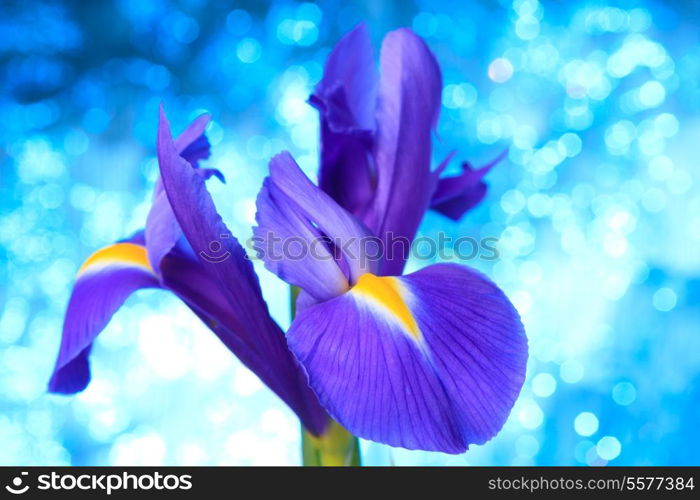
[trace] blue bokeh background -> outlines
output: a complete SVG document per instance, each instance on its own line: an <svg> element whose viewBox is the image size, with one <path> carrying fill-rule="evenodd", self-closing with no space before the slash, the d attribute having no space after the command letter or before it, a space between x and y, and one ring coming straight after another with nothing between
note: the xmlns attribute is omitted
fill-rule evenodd
<svg viewBox="0 0 700 500"><path fill-rule="evenodd" d="M209 135L215 149L209 164L222 170L230 182L209 184L221 213L239 238L250 237L255 197L271 154L289 148L312 176L318 163L317 114L305 101L320 76L325 55L341 35L363 19L368 22L377 45L388 30L409 25L425 38L442 65L445 87L434 162L452 150L479 165L510 145L509 158L488 175L490 189L484 203L459 224L430 213L420 233L499 237L500 259L471 261L504 288L522 314L531 344L527 383L503 431L493 440L460 456L405 451L362 442L367 464L623 465L700 464L700 174L700 4L656 1L576 2L419 0L415 2L264 2L122 0L110 2L2 2L0 15L0 464L299 464L298 425L294 417L181 303L165 292L143 291L130 298L101 336L92 354L93 380L86 392L70 398L45 393L58 346L63 315L77 267L92 251L143 227L157 173L154 142L158 103L164 101L176 131L204 109L214 113ZM261 268L264 291L276 318L285 326L289 321L287 288Z"/></svg>

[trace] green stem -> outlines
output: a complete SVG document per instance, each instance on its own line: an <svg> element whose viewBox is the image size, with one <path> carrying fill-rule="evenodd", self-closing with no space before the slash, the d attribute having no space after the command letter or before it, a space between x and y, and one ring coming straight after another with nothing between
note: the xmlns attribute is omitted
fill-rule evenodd
<svg viewBox="0 0 700 500"><path fill-rule="evenodd" d="M302 451L303 465L308 466L359 466L361 465L358 439L335 421L331 421L329 426L325 433L321 436L315 436L309 432L302 428Z"/></svg>
<svg viewBox="0 0 700 500"><path fill-rule="evenodd" d="M304 466L361 466L359 440L338 423L332 420L324 433L317 437L302 427L302 457ZM290 306L293 319L296 312L296 300L300 291L299 287L291 286Z"/></svg>

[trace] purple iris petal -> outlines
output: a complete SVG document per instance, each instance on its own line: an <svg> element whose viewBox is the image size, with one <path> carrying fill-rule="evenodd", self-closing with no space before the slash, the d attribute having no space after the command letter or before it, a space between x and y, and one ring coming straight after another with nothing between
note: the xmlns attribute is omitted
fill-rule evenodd
<svg viewBox="0 0 700 500"><path fill-rule="evenodd" d="M376 272L377 262L367 258L367 246L378 243L369 239L372 235L365 226L309 181L289 153L283 152L270 161L270 175L266 180L257 200L258 212L258 226L255 230L256 248L270 270L289 282L301 287L318 300L325 300L343 292L365 272ZM291 247L292 238L300 239L298 249Z"/></svg>
<svg viewBox="0 0 700 500"><path fill-rule="evenodd" d="M476 169L466 162L462 164L463 173L457 176L440 179L431 200L431 208L454 220L458 220L469 210L478 204L486 194L487 188L483 178L492 168L506 157L508 151L507 149L486 165Z"/></svg>
<svg viewBox="0 0 700 500"><path fill-rule="evenodd" d="M198 161L209 158L211 151L210 144L204 132L211 120L211 114L205 113L196 118L175 140L175 147L178 153L186 160L194 166L198 168Z"/></svg>
<svg viewBox="0 0 700 500"><path fill-rule="evenodd" d="M158 279L147 261L145 248L138 241L142 238L139 234L132 239L101 249L88 259L79 274L72 292L65 317L61 344L53 375L49 383L49 390L58 393L73 393L83 390L89 382L90 374L87 357L93 341L109 322L112 316L132 293L140 289L159 287Z"/></svg>
<svg viewBox="0 0 700 500"><path fill-rule="evenodd" d="M183 300L241 361L252 370L296 412L306 428L314 434L321 434L328 423L328 416L309 387L304 373L287 347L284 334L270 317L250 261L246 260L243 250L223 224L204 185L205 180L213 175L221 176L216 169L197 169L196 161L209 155L202 155L201 140L208 117L199 117L178 139L178 145L172 140L166 119L162 114L159 127L158 154L162 177L156 187L153 206L148 218L146 231L137 233L133 238L102 249L89 258L81 269L68 308L59 356L49 388L52 392L71 393L84 389L90 380L88 356L93 341L131 292L144 287L159 287L170 290ZM224 250L212 259L202 259L212 242L221 242Z"/></svg>
<svg viewBox="0 0 700 500"><path fill-rule="evenodd" d="M402 271L409 249L409 245L425 212L429 207L455 220L482 200L487 189L481 178L493 164L476 171L465 170L464 175L437 181L438 171L430 173L431 135L439 115L442 80L440 70L434 57L423 41L407 28L388 33L382 45L380 75L375 68L370 38L365 25L360 25L340 40L327 59L323 76L309 102L319 110L321 135L321 157L319 173L319 186L344 208L364 222L372 231L383 239L387 260L381 270L384 275L398 274Z"/></svg>
<svg viewBox="0 0 700 500"><path fill-rule="evenodd" d="M169 253L183 234L176 220L165 192L163 190L154 197L153 203L147 217L145 228L149 262L154 269L160 269L160 265L163 257Z"/></svg>
<svg viewBox="0 0 700 500"><path fill-rule="evenodd" d="M527 356L527 342L517 312L499 289L481 274L467 268L450 264L441 264L398 278L367 276L347 293L329 301L309 307L299 312L288 333L289 345L307 371L311 385L330 414L343 425L358 436L405 448L461 453L472 443L483 443L495 435L505 422L523 383Z"/></svg>
<svg viewBox="0 0 700 500"><path fill-rule="evenodd" d="M309 430L318 433L322 431L327 423L327 417L313 393L306 384L304 375L287 347L284 334L270 317L251 263L242 247L229 231L218 213L201 177L189 163L179 156L172 139L167 119L161 108L157 145L159 165L164 188L178 222L195 255L199 256L202 270L212 277L217 286L215 293L222 295L226 302L227 313L239 330L233 333L251 342L258 355L266 360L269 369L258 374L264 382L294 409ZM218 258L206 257L214 242L219 246Z"/></svg>
<svg viewBox="0 0 700 500"><path fill-rule="evenodd" d="M368 226L385 241L388 249L392 236L412 240L423 216L428 207L433 186L430 172L431 150L431 131L436 124L439 113L442 82L440 70L434 57L422 40L407 28L388 33L383 42L381 52L381 71L377 112L378 128L375 157L377 172L377 187L370 215L366 219ZM387 259L381 273L387 275L401 274L409 249L405 244L402 253Z"/></svg>
<svg viewBox="0 0 700 500"><path fill-rule="evenodd" d="M319 110L321 121L321 162L319 174L319 186L336 200L343 207L356 214L362 211L370 202L374 189L374 175L370 158L375 127L376 92L378 76L371 42L366 25L361 24L345 36L335 47L328 57L324 70L324 74L309 102Z"/></svg>
<svg viewBox="0 0 700 500"><path fill-rule="evenodd" d="M348 109L352 116L352 123L359 128L370 130L374 130L374 119L376 91L378 74L375 64L373 47L366 24L361 23L339 41L329 55L324 68L324 76L315 89L315 95L322 99L334 93L336 88L341 87L347 99ZM334 129L338 127L331 125Z"/></svg>
<svg viewBox="0 0 700 500"><path fill-rule="evenodd" d="M323 234L331 238L348 266L351 285L363 273L376 271L374 263L363 260L363 238L368 238L373 235L366 226L340 206L330 197L309 180L288 152L283 152L272 159L270 163L270 178L289 199L293 201L299 212L306 218L314 223Z"/></svg>
<svg viewBox="0 0 700 500"><path fill-rule="evenodd" d="M205 270L202 263L191 255L189 251L183 251L181 247L177 247L165 257L161 264L162 279L163 286L170 290L183 300L239 359L255 373L262 374L260 378L270 378L270 374L274 369L265 358L258 353L255 338L256 332L249 331L242 326L234 315L229 312L228 298L223 292L216 278Z"/></svg>
<svg viewBox="0 0 700 500"><path fill-rule="evenodd" d="M145 238L149 261L154 269L159 269L163 258L170 253L177 243L182 241L182 232L173 212L166 194L162 188L162 183L160 179L154 196L153 203L147 217L145 228ZM225 181L223 175L216 169L209 169L198 168L194 170L205 180L215 176L223 182Z"/></svg>
<svg viewBox="0 0 700 500"><path fill-rule="evenodd" d="M334 253L323 241L323 236L311 222L299 214L295 206L271 179L266 178L256 200L257 210L256 219L257 225L254 229L254 243L258 257L263 259L266 268L288 283L307 291L315 301L321 301L336 296L349 288L348 277L336 263Z"/></svg>
<svg viewBox="0 0 700 500"><path fill-rule="evenodd" d="M162 182L159 177L154 190L153 203L148 215L145 228L145 234L149 260L153 269L159 269L162 258L170 252L181 237L182 233L176 220L166 196L163 192ZM209 168L203 169L198 168L198 161L210 157L210 146L205 134L205 130L211 119L210 114L202 114L191 123L175 140L175 147L180 156L197 168L197 172L206 179L215 176L225 183L223 175L216 169Z"/></svg>

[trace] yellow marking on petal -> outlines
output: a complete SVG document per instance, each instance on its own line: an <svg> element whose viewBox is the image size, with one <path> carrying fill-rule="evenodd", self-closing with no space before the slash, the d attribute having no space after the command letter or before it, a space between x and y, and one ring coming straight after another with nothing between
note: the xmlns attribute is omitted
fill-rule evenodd
<svg viewBox="0 0 700 500"><path fill-rule="evenodd" d="M118 243L103 248L92 254L82 265L78 271L78 276L90 271L113 265L126 265L132 267L137 267L149 272L154 273L147 256L147 252L145 247L134 243Z"/></svg>
<svg viewBox="0 0 700 500"><path fill-rule="evenodd" d="M404 297L406 293L401 282L396 277L381 277L370 273L366 273L359 278L356 284L351 291L379 305L394 318L415 341L422 341L422 336L416 321L407 305Z"/></svg>

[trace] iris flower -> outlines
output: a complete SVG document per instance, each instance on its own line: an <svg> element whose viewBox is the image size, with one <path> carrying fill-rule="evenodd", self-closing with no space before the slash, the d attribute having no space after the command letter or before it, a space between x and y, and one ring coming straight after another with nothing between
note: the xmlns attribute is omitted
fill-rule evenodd
<svg viewBox="0 0 700 500"><path fill-rule="evenodd" d="M245 365L293 409L310 432L320 435L328 426L329 418L306 383L305 376L286 345L284 333L270 316L250 260L245 257L245 251L216 214L212 200L205 187L205 180L214 175L224 179L217 170L199 168L198 161L209 157L210 149L204 130L210 119L209 115L201 115L174 141L171 136L167 120L161 110L157 147L159 163L171 172L169 165L181 161L179 177L174 179L163 176L157 183L145 228L128 239L103 248L91 255L79 269L65 317L62 338L57 361L49 386L51 392L68 394L81 391L89 384L90 374L88 358L93 342L128 297L135 291L146 288L158 288L171 291L189 307ZM223 249L217 254L228 257L220 261L204 258L212 243L222 241ZM197 198L182 200L183 182Z"/></svg>
<svg viewBox="0 0 700 500"><path fill-rule="evenodd" d="M409 247L402 245L400 254L393 254L391 246L397 237L411 241L425 212L431 207L456 218L480 200L485 190L481 177L490 166L478 171L467 170L459 177L438 179L445 163L431 171L431 132L438 119L442 83L439 67L423 41L407 28L388 33L382 44L379 74L376 70L367 29L362 25L345 37L329 56L323 78L310 101L321 111L321 164L318 188L310 182L287 152L272 159L268 177L259 196L256 233L258 252L271 272L302 290L297 303L298 312L287 334L288 344L308 374L310 385L332 417L357 436L405 448L461 453L472 443L482 444L496 434L505 422L524 381L528 344L517 312L500 289L478 271L457 264L437 264L401 277ZM316 248L315 258L284 258L280 242L292 236L305 238L309 248ZM367 243L378 239L383 243L383 259L368 259ZM320 255L314 241L329 241L326 255Z"/></svg>
<svg viewBox="0 0 700 500"><path fill-rule="evenodd" d="M438 65L423 41L406 28L389 33L382 44L380 70L376 70L367 29L361 25L345 37L330 54L323 78L309 101L320 110L322 143L319 187L310 182L287 151L275 156L257 200L256 250L268 269L301 291L296 303L297 313L286 335L270 317L250 261L217 212L204 181L218 172L200 168L197 162L210 154L203 131L209 117L200 117L175 140L161 108L156 151L161 174L144 232L94 253L81 268L68 307L60 351L50 390L67 393L82 390L89 381L88 356L92 342L131 292L146 287L167 289L179 296L231 350L296 412L306 430L321 440L343 428L357 436L403 448L459 453L494 436L503 425L523 384L528 343L517 312L501 290L480 272L457 264L439 264L402 276L409 249L403 244L398 256L386 251L397 237L411 242L426 211L431 207L456 220L485 196L482 178L491 165L475 170L466 165L462 175L440 180L440 175L450 157L431 170L431 134L437 122L442 82ZM301 255L284 255L291 239L315 250ZM205 256L214 241L226 258L213 260ZM379 258L369 255L367 242L386 250Z"/></svg>

